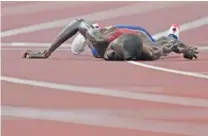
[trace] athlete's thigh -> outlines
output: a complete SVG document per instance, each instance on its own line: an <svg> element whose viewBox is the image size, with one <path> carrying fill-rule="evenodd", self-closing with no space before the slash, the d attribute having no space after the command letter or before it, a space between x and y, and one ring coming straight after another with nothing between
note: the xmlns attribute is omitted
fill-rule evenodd
<svg viewBox="0 0 208 136"><path fill-rule="evenodd" d="M83 19L78 19L77 21L79 22L78 29L81 34L86 38L90 38L89 35L90 37L92 30L93 32L93 27L87 22Z"/></svg>

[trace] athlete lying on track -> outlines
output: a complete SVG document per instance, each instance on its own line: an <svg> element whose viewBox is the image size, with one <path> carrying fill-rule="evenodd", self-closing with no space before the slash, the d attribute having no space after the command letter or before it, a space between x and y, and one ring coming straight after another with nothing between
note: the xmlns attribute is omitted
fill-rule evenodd
<svg viewBox="0 0 208 136"><path fill-rule="evenodd" d="M95 29L83 19L76 19L69 23L59 34L55 39L50 47L46 50L42 52L35 52L28 50L24 53L23 58L36 58L45 59L49 57L60 45L73 36L79 31L86 39L85 43L91 48L95 48L97 57L103 58L106 60L156 60L168 53L173 52L179 53L183 53L184 58L190 59L197 58L197 48L192 46L187 45L176 39L168 37L161 37L154 43L144 32L140 31L131 30L131 29L120 28L113 26L106 27L99 29Z"/></svg>
<svg viewBox="0 0 208 136"><path fill-rule="evenodd" d="M87 49L88 45L85 42L86 40L83 35L79 33L74 39L72 43L71 44L71 52L76 55L77 55L83 52ZM146 29L140 26L127 25L123 24L117 24L119 25L115 25L114 27L121 28L132 29L130 30L140 31L144 32L150 39L153 43L156 43L157 41ZM179 39L179 35L180 31L179 25L175 24L173 24L169 29L168 33L167 34L168 37L171 37L175 39ZM93 29L99 29L103 27L103 25L99 23L94 23L91 25L95 28ZM96 54L98 54L95 49L96 48L92 48L91 51L93 56L96 57L97 57Z"/></svg>

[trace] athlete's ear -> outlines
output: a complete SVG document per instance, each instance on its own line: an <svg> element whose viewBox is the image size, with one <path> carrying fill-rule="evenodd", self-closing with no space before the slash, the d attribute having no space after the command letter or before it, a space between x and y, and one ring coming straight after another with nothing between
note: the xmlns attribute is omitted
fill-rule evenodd
<svg viewBox="0 0 208 136"><path fill-rule="evenodd" d="M104 55L104 59L107 60L113 60L113 58L115 54L113 50L112 49L108 49L108 51L107 49Z"/></svg>
<svg viewBox="0 0 208 136"><path fill-rule="evenodd" d="M113 50L109 49L108 51L107 49L104 55L104 59L107 60L117 61L122 60L121 56L120 56Z"/></svg>

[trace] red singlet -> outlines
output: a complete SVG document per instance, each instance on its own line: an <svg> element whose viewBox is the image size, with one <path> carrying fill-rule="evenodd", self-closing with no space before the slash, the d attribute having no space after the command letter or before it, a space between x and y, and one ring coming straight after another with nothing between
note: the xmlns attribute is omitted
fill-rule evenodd
<svg viewBox="0 0 208 136"><path fill-rule="evenodd" d="M109 37L108 41L111 42L119 37L124 34L136 34L138 33L134 30L127 29L121 28L119 29L110 36L112 37Z"/></svg>

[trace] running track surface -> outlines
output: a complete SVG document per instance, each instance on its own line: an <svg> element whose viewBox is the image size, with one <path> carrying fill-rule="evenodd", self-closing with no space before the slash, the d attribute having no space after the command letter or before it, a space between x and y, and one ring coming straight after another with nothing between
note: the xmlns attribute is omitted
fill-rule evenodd
<svg viewBox="0 0 208 136"><path fill-rule="evenodd" d="M94 135L105 136L138 136L142 135L149 136L205 136L208 132L208 110L207 101L208 97L207 86L208 80L200 78L160 71L138 66L125 62L106 62L94 58L87 52L79 56L72 55L69 48L55 52L50 59L44 60L24 60L20 58L26 48L27 44L24 47L2 46L2 76L41 81L68 85L68 91L65 89L36 86L14 83L2 80L2 135L7 136L55 136L59 135L64 136L90 136ZM105 25L115 24L119 23L136 25L139 24L149 29L152 34L166 30L173 23L177 23L181 24L207 16L208 2L161 2L83 2L49 2L2 2L2 32L34 24L39 24L56 20L88 14L89 19L92 14L97 13L94 17ZM188 71L205 75L208 74L207 67L208 55L206 51L201 51L199 59L195 61L188 61L174 54L166 58L153 62L142 62L142 63L181 71ZM62 26L46 30L43 30L2 37L2 45L13 42L32 43L50 43L57 33L61 30ZM199 27L182 32L181 37L184 42L195 44L206 44L208 38L206 33L208 30L207 24ZM109 93L99 95L103 88ZM124 7L118 16L116 10ZM131 99L130 96L138 95L137 99ZM130 93L127 98L122 94L127 92ZM88 93L95 88L95 94ZM157 100L156 96L161 96L160 101ZM27 48L37 49L36 46ZM108 14L103 13L109 10ZM146 99L144 95L148 95Z"/></svg>

